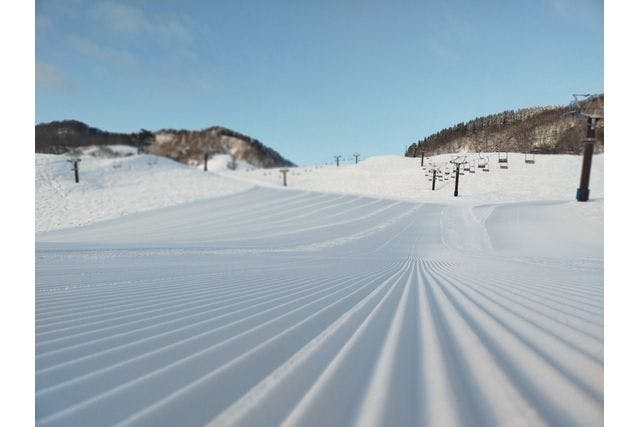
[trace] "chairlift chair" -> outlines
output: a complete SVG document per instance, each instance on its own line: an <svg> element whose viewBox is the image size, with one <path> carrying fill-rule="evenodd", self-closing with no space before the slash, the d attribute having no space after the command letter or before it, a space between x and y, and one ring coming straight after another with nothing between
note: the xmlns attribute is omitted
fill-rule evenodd
<svg viewBox="0 0 640 427"><path fill-rule="evenodd" d="M488 157L480 157L478 160L478 166L477 164L478 169L482 169L485 172L489 172L489 161Z"/></svg>
<svg viewBox="0 0 640 427"><path fill-rule="evenodd" d="M502 153L499 153L498 162L500 164L500 168L503 169L508 169L508 153L504 152L500 152Z"/></svg>
<svg viewBox="0 0 640 427"><path fill-rule="evenodd" d="M525 164L534 164L535 162L535 154L531 152L532 153L525 153Z"/></svg>

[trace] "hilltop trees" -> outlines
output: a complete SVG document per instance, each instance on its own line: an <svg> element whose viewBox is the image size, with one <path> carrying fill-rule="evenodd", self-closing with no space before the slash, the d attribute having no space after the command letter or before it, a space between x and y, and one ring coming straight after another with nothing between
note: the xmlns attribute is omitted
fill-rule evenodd
<svg viewBox="0 0 640 427"><path fill-rule="evenodd" d="M140 154L147 151L149 145L153 142L155 138L154 134L150 131L145 129L141 129L138 133L134 134L133 137L137 150L138 154Z"/></svg>
<svg viewBox="0 0 640 427"><path fill-rule="evenodd" d="M540 107L515 110L507 110L500 113L475 118L466 122L461 122L423 138L409 146L405 155L411 156L415 153L423 153L430 155L461 151L474 152L482 151L486 152L497 151L528 152L532 150L549 153L581 152L584 134L582 121L569 114L569 107ZM604 142L603 121L600 121L597 133L596 151L602 151Z"/></svg>

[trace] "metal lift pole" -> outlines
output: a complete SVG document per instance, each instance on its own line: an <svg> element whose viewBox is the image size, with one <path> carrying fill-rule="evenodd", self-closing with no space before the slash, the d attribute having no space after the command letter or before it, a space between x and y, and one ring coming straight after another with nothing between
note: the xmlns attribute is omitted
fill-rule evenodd
<svg viewBox="0 0 640 427"><path fill-rule="evenodd" d="M66 160L69 162L73 164L73 168L75 180L75 183L79 183L79 170L78 163L82 160L79 158L75 158L77 159L72 159Z"/></svg>
<svg viewBox="0 0 640 427"><path fill-rule="evenodd" d="M74 168L75 180L76 183L79 183L79 175L78 164L78 160L75 160L73 164L74 164Z"/></svg>
<svg viewBox="0 0 640 427"><path fill-rule="evenodd" d="M589 117L588 120L588 125L587 136L583 143L585 143L581 175L580 186L577 190L576 199L579 201L589 201L589 184L592 160L596 133L596 128L597 118Z"/></svg>
<svg viewBox="0 0 640 427"><path fill-rule="evenodd" d="M283 186L286 187L287 185L287 181L286 179L287 173L289 170L285 168L286 169L280 169L280 171L283 175Z"/></svg>

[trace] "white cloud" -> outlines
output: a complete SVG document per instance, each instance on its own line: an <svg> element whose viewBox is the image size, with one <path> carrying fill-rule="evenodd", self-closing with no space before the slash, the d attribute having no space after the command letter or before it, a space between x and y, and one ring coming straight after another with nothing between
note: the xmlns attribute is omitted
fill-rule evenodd
<svg viewBox="0 0 640 427"><path fill-rule="evenodd" d="M126 3L121 3L116 1L108 0L96 3L94 7L90 12L90 16L97 22L106 29L111 32L122 35L143 35L165 40L170 40L182 43L189 43L193 40L191 33L184 22L185 18L179 19L177 15L168 16L155 13L150 13L141 8L136 7Z"/></svg>
<svg viewBox="0 0 640 427"><path fill-rule="evenodd" d="M103 24L108 28L119 33L136 33L149 31L152 27L142 10L138 9L126 4L122 4L112 1L96 2L94 9L90 12L92 17Z"/></svg>
<svg viewBox="0 0 640 427"><path fill-rule="evenodd" d="M428 41L427 49L428 47L429 51L439 56L444 57L449 59L453 59L457 60L460 59L459 55L454 51L449 48L442 43L434 39Z"/></svg>
<svg viewBox="0 0 640 427"><path fill-rule="evenodd" d="M42 89L46 89L58 91L62 91L70 89L72 86L70 79L62 70L51 64L39 61L35 62L35 73L36 85Z"/></svg>
<svg viewBox="0 0 640 427"><path fill-rule="evenodd" d="M84 55L102 62L114 65L118 65L131 66L136 65L136 61L134 57L127 52L99 45L93 41L75 36L69 36L68 39L70 45L80 53Z"/></svg>
<svg viewBox="0 0 640 427"><path fill-rule="evenodd" d="M553 9L557 12L561 14L566 14L570 12L574 7L573 1L571 0L549 0Z"/></svg>
<svg viewBox="0 0 640 427"><path fill-rule="evenodd" d="M549 4L552 10L560 17L568 21L580 24L591 29L601 28L603 23L603 4L602 0L545 0Z"/></svg>

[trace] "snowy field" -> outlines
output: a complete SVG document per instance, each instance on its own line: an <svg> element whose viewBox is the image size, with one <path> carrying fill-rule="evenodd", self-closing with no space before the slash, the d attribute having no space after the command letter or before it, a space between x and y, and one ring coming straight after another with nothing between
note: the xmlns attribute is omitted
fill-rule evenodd
<svg viewBox="0 0 640 427"><path fill-rule="evenodd" d="M97 221L115 218L135 212L175 205L199 199L235 193L248 189L251 185L235 180L224 179L212 173L206 175L196 169L163 157L144 155L115 158L105 158L82 156L79 165L79 183L75 184L70 157L59 155L36 154L35 163L36 180L35 185L35 226L36 232L82 225ZM226 169L224 155L211 164L213 170Z"/></svg>
<svg viewBox="0 0 640 427"><path fill-rule="evenodd" d="M433 192L418 159L389 156L368 159L357 165L290 168L287 188L282 188L279 170L226 170L223 158L208 173L166 160L141 155L118 159L82 159L79 185L62 156L36 156L36 391L36 423L42 426L424 426L603 425L603 156L594 157L590 203L574 202L581 161L580 156L537 156L535 165L525 165L521 155L509 154L509 170L499 170L495 154L489 171L461 176L460 197L454 200L452 180L438 182ZM429 159L444 164L450 156Z"/></svg>

